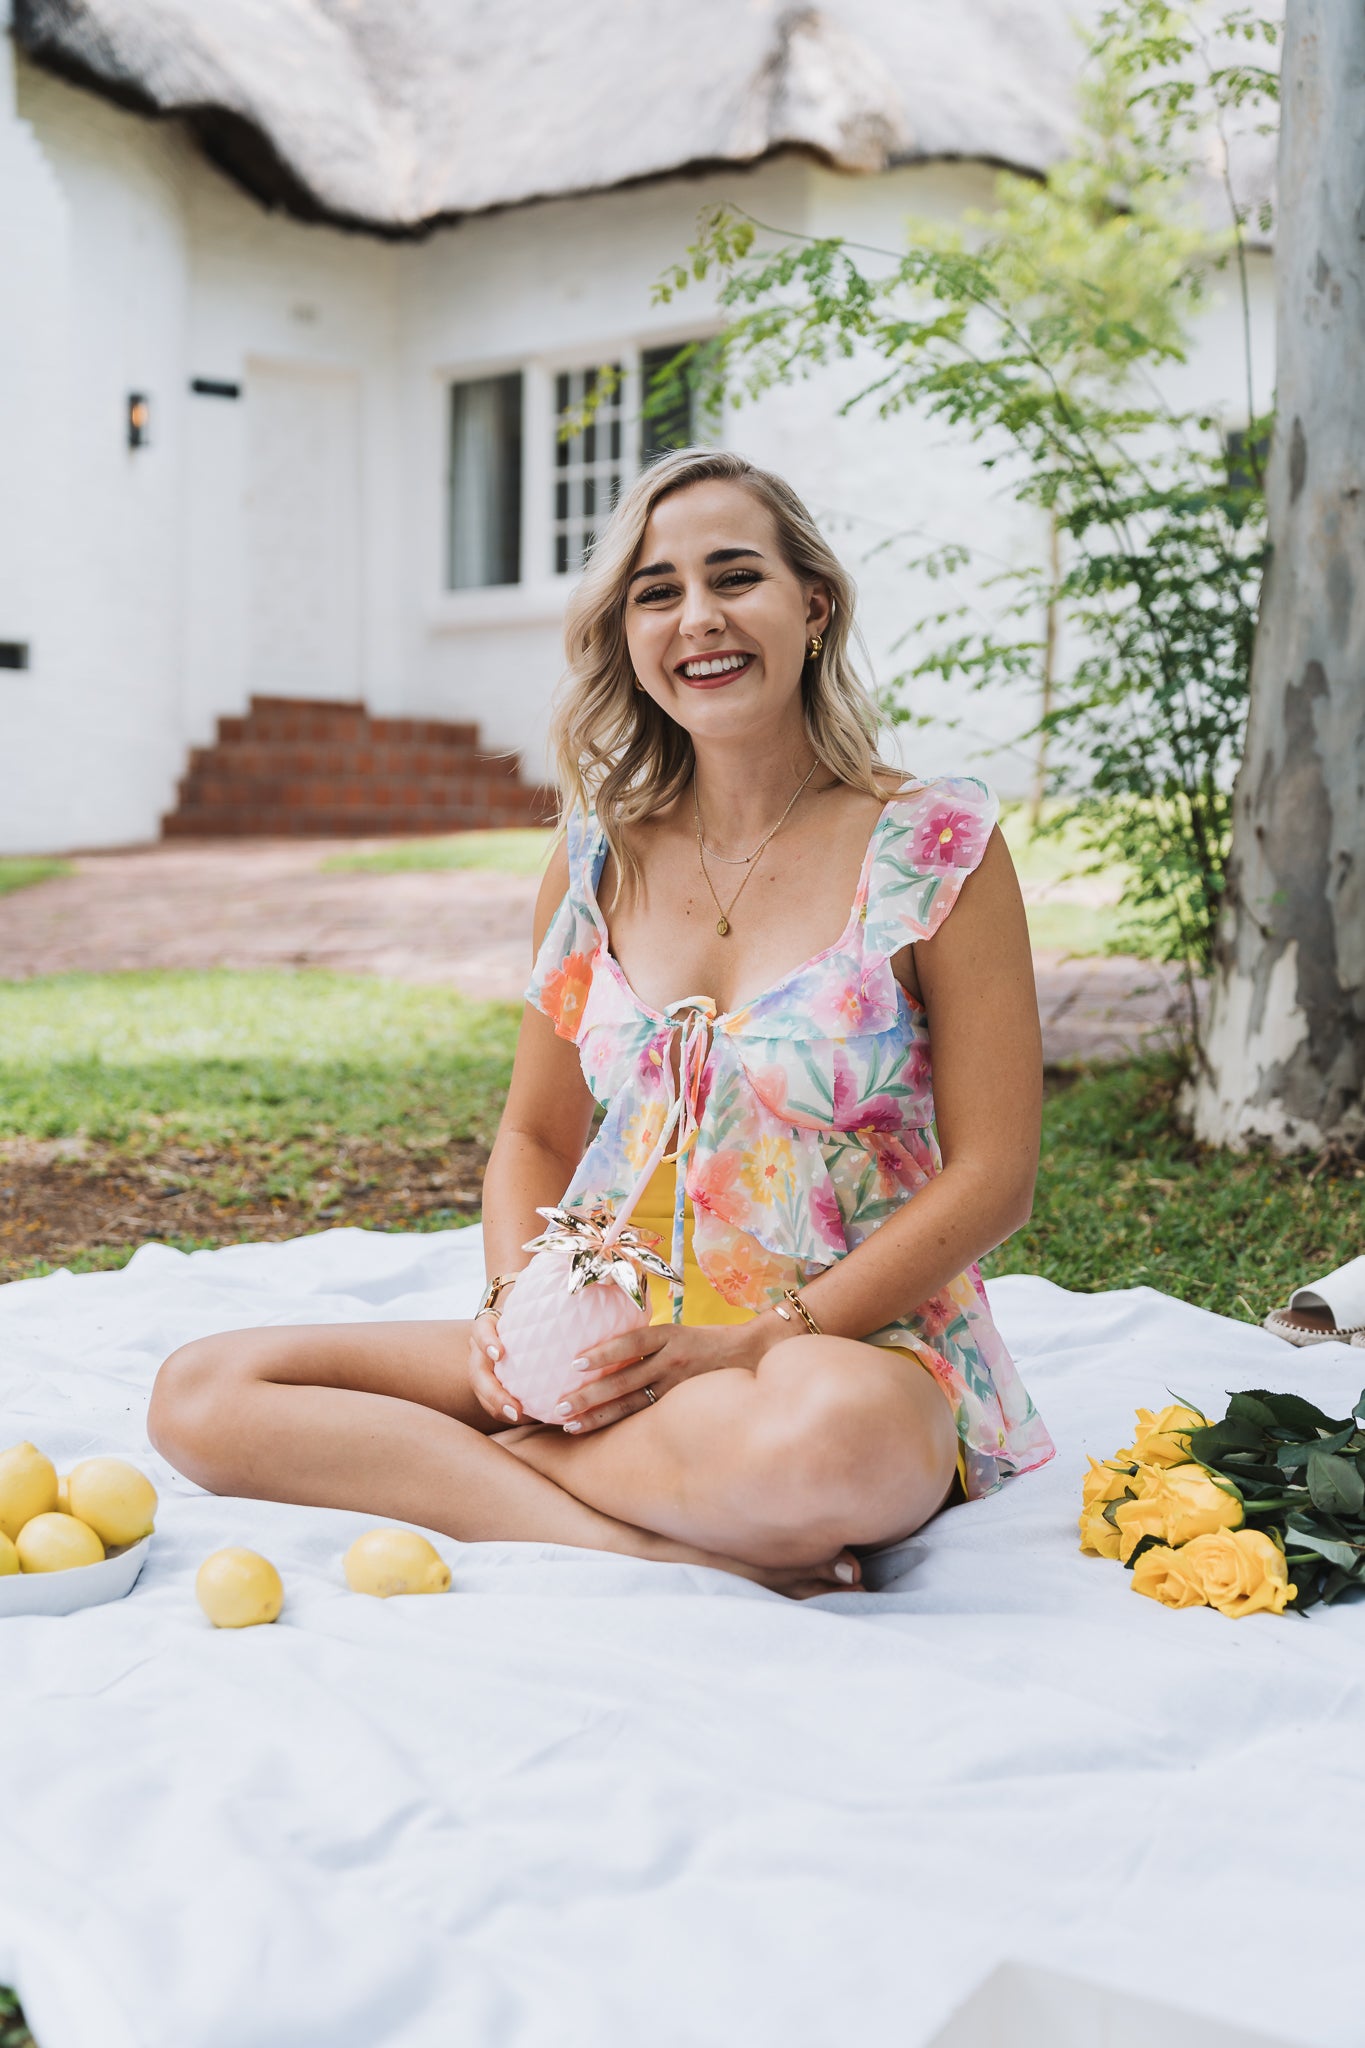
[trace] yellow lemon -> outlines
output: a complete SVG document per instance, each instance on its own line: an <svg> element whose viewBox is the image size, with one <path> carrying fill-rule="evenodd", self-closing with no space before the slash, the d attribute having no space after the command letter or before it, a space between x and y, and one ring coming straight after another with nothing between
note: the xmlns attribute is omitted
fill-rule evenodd
<svg viewBox="0 0 1365 2048"><path fill-rule="evenodd" d="M16 1544L19 1563L24 1573L42 1573L82 1567L103 1561L106 1550L97 1533L78 1518L52 1510L38 1515L29 1520L20 1532Z"/></svg>
<svg viewBox="0 0 1365 2048"><path fill-rule="evenodd" d="M15 1541L23 1526L35 1517L56 1510L58 1485L55 1467L31 1442L22 1442L0 1453L0 1531Z"/></svg>
<svg viewBox="0 0 1365 2048"><path fill-rule="evenodd" d="M109 1547L121 1547L133 1544L152 1532L157 1501L156 1491L141 1471L117 1457L98 1457L81 1461L67 1477L69 1512L89 1524Z"/></svg>
<svg viewBox="0 0 1365 2048"><path fill-rule="evenodd" d="M451 1571L428 1540L414 1532L397 1528L380 1528L366 1532L351 1545L344 1559L345 1575L351 1590L385 1599L393 1595L444 1592L451 1584Z"/></svg>
<svg viewBox="0 0 1365 2048"><path fill-rule="evenodd" d="M70 1504L69 1491L69 1475L59 1475L58 1482L58 1493L56 1507L57 1512L68 1514L72 1512Z"/></svg>
<svg viewBox="0 0 1365 2048"><path fill-rule="evenodd" d="M203 1611L217 1628L236 1628L273 1623L281 1612L284 1596L282 1582L276 1568L262 1556L246 1548L232 1547L215 1552L202 1563L196 1578L196 1596Z"/></svg>
<svg viewBox="0 0 1365 2048"><path fill-rule="evenodd" d="M0 1577L17 1574L22 1570L15 1545L8 1536L0 1534Z"/></svg>

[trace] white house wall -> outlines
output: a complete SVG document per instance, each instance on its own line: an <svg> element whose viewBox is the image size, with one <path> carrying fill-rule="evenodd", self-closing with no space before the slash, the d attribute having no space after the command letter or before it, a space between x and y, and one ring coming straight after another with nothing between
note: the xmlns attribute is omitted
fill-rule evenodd
<svg viewBox="0 0 1365 2048"><path fill-rule="evenodd" d="M564 581L550 574L554 372L708 330L717 318L709 287L652 307L654 281L692 240L700 211L730 199L771 224L897 248L911 213L952 218L990 200L991 174L978 165L924 165L870 179L837 175L797 159L488 215L402 245L309 225L261 209L204 160L178 125L123 112L20 61L17 117L0 76L0 639L31 643L31 670L0 670L0 851L137 842L155 837L189 750L255 690L287 680L288 632L272 633L251 576L263 544L249 495L292 444L260 405L252 443L252 392L349 393L336 416L354 439L355 550L332 544L359 644L353 662L313 660L301 686L315 694L361 694L372 710L477 720L488 744L522 752L539 772L548 703L560 670ZM905 565L932 543L968 538L986 563L1016 563L1041 551L1040 521L1011 504L963 441L919 419L837 411L856 386L857 366L841 366L725 416L718 437L788 475L821 519L861 585L863 624L879 681L913 658L896 640L944 594ZM450 380L513 369L526 374L523 583L513 588L456 592L444 589L447 393ZM1007 744L1029 720L1026 693L986 698L920 685L913 703L939 721L905 747L921 770L977 765L1010 794L1029 786L1030 755ZM1243 418L1237 321L1230 284L1219 280L1179 391ZM1271 381L1271 286L1265 259L1253 267L1261 393ZM125 405L133 390L152 398L151 446L128 450ZM240 386L240 399L192 395L192 378Z"/></svg>
<svg viewBox="0 0 1365 2048"><path fill-rule="evenodd" d="M527 752L529 769L539 772L548 702L562 667L563 580L552 576L553 377L558 370L605 363L623 346L680 341L717 324L710 290L696 289L671 306L650 306L659 272L694 240L699 211L730 197L785 213L800 209L806 174L802 165L776 163L711 179L690 179L519 209L443 229L400 253L400 336L407 487L404 565L410 684L424 711L479 719L489 744ZM525 374L523 577L521 586L451 593L443 588L447 386L452 380L518 369Z"/></svg>
<svg viewBox="0 0 1365 2048"><path fill-rule="evenodd" d="M11 45L0 38L0 273L5 294L0 339L0 640L27 640L33 652L29 671L0 670L0 851L33 851L141 842L155 838L191 745L211 738L217 716L242 710L252 689L247 424L253 369L348 375L359 388L358 660L335 695L358 686L373 709L403 708L398 568L402 500L394 375L394 250L374 240L265 213L205 162L175 122L149 122L18 61L17 117L3 96ZM127 399L135 391L151 397L151 445L127 448ZM239 401L192 395L194 377L240 385Z"/></svg>
<svg viewBox="0 0 1365 2048"><path fill-rule="evenodd" d="M0 4L0 641L46 660L62 609L59 469L64 457L66 380L62 359L70 331L70 225L66 199L31 130L16 114L10 45L3 32L4 0ZM45 772L45 727L55 713L38 669L0 669L0 842L21 840L35 831L43 797L34 780Z"/></svg>
<svg viewBox="0 0 1365 2048"><path fill-rule="evenodd" d="M477 717L490 741L538 759L549 699L560 670L563 585L549 574L553 372L611 359L617 348L683 339L717 318L710 288L692 288L667 306L651 307L654 281L689 245L701 210L730 199L770 224L893 250L903 246L911 215L950 221L991 203L994 176L985 166L936 164L858 179L789 159L735 172L524 208L445 229L399 254L405 493L404 600L411 702L435 714ZM1044 558L1044 523L979 466L982 449L942 424L904 415L881 421L870 406L839 417L871 366L839 365L724 416L717 438L786 474L807 499L860 583L862 626L878 683L912 664L918 644L906 631L944 604L951 586L908 568L912 559L948 542L970 544L982 577ZM443 589L445 394L448 381L517 369L526 374L525 551L521 586L453 593ZM913 686L908 706L934 723L903 738L903 754L923 773L972 766L1009 794L1024 794L1034 781L1034 748L1019 741L1037 711L1036 695L1017 686L982 694L922 679ZM1171 380L1173 397L1211 405L1235 425L1244 417L1237 308L1229 280L1214 279L1190 366ZM1257 353L1267 378L1274 325L1269 262L1252 263Z"/></svg>
<svg viewBox="0 0 1365 2048"><path fill-rule="evenodd" d="M187 197L191 234L191 321L185 387L191 378L239 385L241 400L188 395L184 399L192 440L187 517L190 546L184 713L187 740L198 743L210 738L216 716L243 709L250 693L280 680L253 673L250 471L252 376L356 380L359 410L358 591L353 594L359 633L358 657L329 694L362 695L373 711L394 711L405 707L398 573L402 501L395 367L395 249L372 238L311 226L262 210L205 162L196 159Z"/></svg>
<svg viewBox="0 0 1365 2048"><path fill-rule="evenodd" d="M16 419L6 421L0 489L0 532L4 535L0 635L31 643L28 671L0 671L0 844L19 849L142 838L173 780L180 748L174 680L180 617L179 423L172 408L154 416L155 450L135 453L127 447L127 395L172 388L183 348L185 283L184 150L174 131L135 124L85 96L28 92L33 74L20 72L19 121L0 111L0 145L5 151L4 291L15 295L0 326L0 388Z"/></svg>

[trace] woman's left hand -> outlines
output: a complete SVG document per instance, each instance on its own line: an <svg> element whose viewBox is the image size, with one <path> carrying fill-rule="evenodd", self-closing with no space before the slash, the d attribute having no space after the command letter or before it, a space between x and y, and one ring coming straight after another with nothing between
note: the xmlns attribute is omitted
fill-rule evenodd
<svg viewBox="0 0 1365 2048"><path fill-rule="evenodd" d="M652 1405L645 1388L650 1388L657 1402L672 1387L698 1374L726 1368L755 1369L766 1347L757 1319L753 1323L691 1327L669 1324L650 1325L607 1340L587 1351L573 1377L572 1388L558 1406L555 1420L570 1434L587 1434Z"/></svg>

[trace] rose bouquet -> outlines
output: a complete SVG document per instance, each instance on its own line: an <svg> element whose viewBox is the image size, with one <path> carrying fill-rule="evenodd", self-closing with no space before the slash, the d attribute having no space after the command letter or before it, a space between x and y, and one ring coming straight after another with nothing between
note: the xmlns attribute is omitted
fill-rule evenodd
<svg viewBox="0 0 1365 2048"><path fill-rule="evenodd" d="M1349 1418L1334 1419L1300 1396L1258 1390L1233 1394L1224 1418L1213 1422L1195 1407L1179 1402L1156 1413L1140 1408L1133 1442L1103 1462L1092 1458L1082 1487L1081 1551L1117 1560L1132 1570L1132 1589L1171 1607L1211 1606L1233 1617L1331 1602L1353 1586L1365 1586L1365 1392Z"/></svg>

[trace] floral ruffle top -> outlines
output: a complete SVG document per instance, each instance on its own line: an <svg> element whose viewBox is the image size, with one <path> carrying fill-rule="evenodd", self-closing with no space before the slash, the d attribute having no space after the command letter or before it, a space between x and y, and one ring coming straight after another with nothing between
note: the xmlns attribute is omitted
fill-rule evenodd
<svg viewBox="0 0 1365 2048"><path fill-rule="evenodd" d="M994 796L974 778L930 782L886 805L871 835L847 926L838 940L736 1011L718 1015L712 999L696 996L657 1011L638 999L614 958L596 892L608 846L594 815L575 812L568 824L569 887L540 948L527 996L578 1047L585 1077L606 1114L563 1199L570 1205L606 1198L620 1211L671 1141L680 1145L678 1237L684 1189L693 1207L695 1256L702 1271L727 1302L759 1312L851 1251L938 1172L927 1017L892 975L892 955L937 931L983 854L998 812ZM974 1497L1049 1459L1053 1447L993 1323L978 1269L974 1265L905 1319L870 1334L868 1341L912 1350L939 1380L955 1409L967 1493Z"/></svg>

